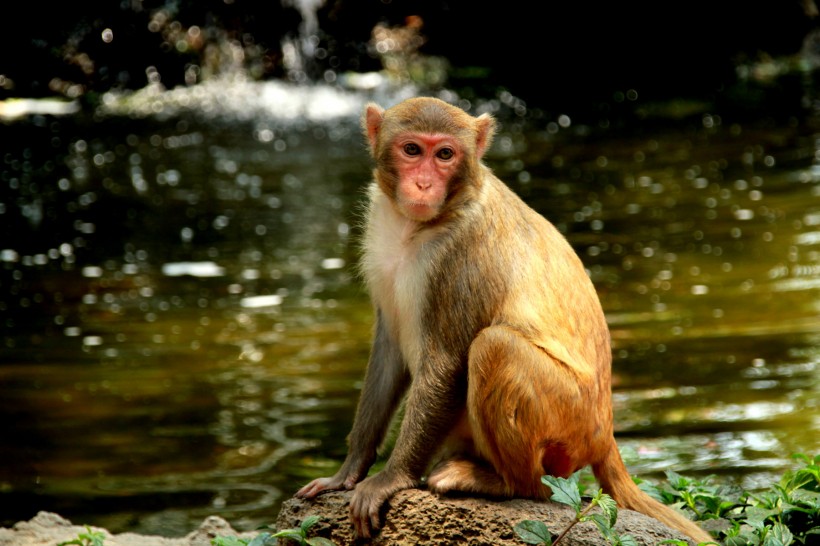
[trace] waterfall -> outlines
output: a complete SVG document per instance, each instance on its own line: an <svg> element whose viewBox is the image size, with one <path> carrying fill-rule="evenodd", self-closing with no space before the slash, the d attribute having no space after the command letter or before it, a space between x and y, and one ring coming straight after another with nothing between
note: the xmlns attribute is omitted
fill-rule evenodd
<svg viewBox="0 0 820 546"><path fill-rule="evenodd" d="M316 54L316 50L319 42L319 28L317 12L324 5L324 0L282 0L283 7L293 7L300 13L302 21L298 29L298 34L297 38L285 37L282 42L283 60L288 77L292 81L296 83L307 83L315 70L312 64Z"/></svg>

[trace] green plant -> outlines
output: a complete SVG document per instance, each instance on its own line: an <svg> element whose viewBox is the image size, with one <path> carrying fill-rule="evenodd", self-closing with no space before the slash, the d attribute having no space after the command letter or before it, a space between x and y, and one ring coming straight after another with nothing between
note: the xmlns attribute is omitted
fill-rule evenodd
<svg viewBox="0 0 820 546"><path fill-rule="evenodd" d="M299 527L295 528L287 529L276 532L263 532L251 539L246 539L233 536L218 536L211 540L212 546L275 546L280 538L296 542L300 546L335 546L331 540L323 537L315 537L307 538L308 531L320 520L319 516L314 515L306 517Z"/></svg>
<svg viewBox="0 0 820 546"><path fill-rule="evenodd" d="M575 510L575 518L560 534L554 541L547 527L543 522L531 520L525 520L516 525L514 529L520 539L529 544L552 546L559 543L576 524L589 521L593 522L608 542L614 546L636 546L636 540L630 535L620 535L613 529L617 519L617 506L613 499L599 489L585 508L583 505L579 471L567 478L558 478L550 476L542 476L542 482L551 488L552 492L551 500L570 506ZM596 507L600 508L600 512L591 512Z"/></svg>
<svg viewBox="0 0 820 546"><path fill-rule="evenodd" d="M101 531L94 531L86 524L86 532L78 534L77 538L73 539L74 540L59 543L58 546L104 546L105 533Z"/></svg>
<svg viewBox="0 0 820 546"><path fill-rule="evenodd" d="M802 463L801 467L785 472L781 479L766 491L751 493L737 488L714 483L714 477L710 476L699 480L685 477L671 471L666 472L667 482L657 485L636 479L640 488L659 501L693 513L697 520L713 520L711 525L725 546L783 546L816 544L820 538L820 455L812 457L796 453L792 458ZM599 490L587 507L582 509L581 497L584 489L580 484L579 472L566 479L544 476L541 481L553 490L552 500L573 507L577 517L553 542L551 534L544 523L530 520L521 521L514 528L520 539L529 544L552 546L560 541L575 524L585 521L593 521L607 541L615 546L628 546L636 543L630 535L619 536L613 529L617 516L615 501ZM685 541L669 539L659 544L674 546L687 546ZM595 506L600 507L600 513L590 513Z"/></svg>
<svg viewBox="0 0 820 546"><path fill-rule="evenodd" d="M696 520L715 519L722 518L737 506L740 495L740 490L736 488L712 483L713 477L707 477L701 480L692 479L680 475L673 471L666 471L667 484L655 485L637 478L636 481L641 489L652 497L665 504L671 505L685 511L691 511Z"/></svg>
<svg viewBox="0 0 820 546"><path fill-rule="evenodd" d="M807 544L820 538L820 455L809 457L803 454L796 454L791 457L803 462L804 466L795 470L787 471L779 481L763 494L745 493L736 513L729 514L734 523L726 534L725 543L729 546L754 545L775 546L793 544Z"/></svg>
<svg viewBox="0 0 820 546"><path fill-rule="evenodd" d="M686 478L672 472L667 472L668 483L656 486L643 482L639 483L642 489L662 502L690 509L699 520L715 520L714 525L720 532L722 542L727 546L786 546L792 544L804 545L814 543L820 538L820 455L812 457L802 454L794 454L792 458L803 463L802 467L785 472L781 479L766 491L753 493L713 483L713 477L697 480ZM665 544L678 544L675 540Z"/></svg>

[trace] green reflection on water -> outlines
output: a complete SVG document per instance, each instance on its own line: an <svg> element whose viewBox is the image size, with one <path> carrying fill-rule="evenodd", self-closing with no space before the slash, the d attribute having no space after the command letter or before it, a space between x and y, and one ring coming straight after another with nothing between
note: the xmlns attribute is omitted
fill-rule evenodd
<svg viewBox="0 0 820 546"><path fill-rule="evenodd" d="M266 132L243 126L209 128L190 121L160 126L113 120L94 128L64 126L56 153L51 144L9 151L3 180L16 180L16 194L3 202L7 232L21 234L0 244L4 351L0 357L0 438L0 493L13 509L4 524L53 508L80 522L168 535L184 534L210 513L220 513L245 530L273 520L279 503L308 478L332 472L342 459L368 350L372 310L355 274L357 206L369 170L356 125L325 131ZM671 467L684 474L717 474L747 486L759 485L786 465L788 453L820 449L817 366L820 361L820 236L820 195L811 120L764 127L686 126L634 135L551 135L536 128L502 137L489 160L501 177L567 234L596 282L612 329L617 432L632 472L652 477Z"/></svg>

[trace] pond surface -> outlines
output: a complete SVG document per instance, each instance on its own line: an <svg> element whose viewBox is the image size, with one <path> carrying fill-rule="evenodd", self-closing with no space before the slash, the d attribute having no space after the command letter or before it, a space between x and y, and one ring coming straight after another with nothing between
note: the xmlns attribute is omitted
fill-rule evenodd
<svg viewBox="0 0 820 546"><path fill-rule="evenodd" d="M280 503L311 477L332 473L341 462L368 352L372 312L356 273L358 207L370 167L354 114L304 123L260 114L231 119L182 112L164 116L33 117L0 126L5 147L0 168L0 344L0 524L5 526L43 510L58 511L75 522L170 536L186 534L209 514L220 514L244 531L274 521ZM733 122L709 113L678 121L648 122L630 130L577 126L566 118L522 122L501 112L502 130L487 160L496 173L565 233L582 258L599 291L613 334L616 435L632 474L661 479L666 468L752 488L765 487L789 465L788 454L820 452L820 142L815 115Z"/></svg>

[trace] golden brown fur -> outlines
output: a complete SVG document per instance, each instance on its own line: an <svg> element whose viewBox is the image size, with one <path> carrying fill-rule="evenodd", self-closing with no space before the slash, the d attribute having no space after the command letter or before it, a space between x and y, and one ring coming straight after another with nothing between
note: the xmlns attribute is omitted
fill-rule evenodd
<svg viewBox="0 0 820 546"><path fill-rule="evenodd" d="M539 480L544 473L564 477L589 464L603 487L621 506L645 512L699 541L711 540L697 525L642 493L630 478L615 445L610 394L611 353L608 328L594 288L575 252L555 227L516 196L480 160L493 137L494 121L488 116L475 117L434 98L412 99L386 111L369 104L362 121L376 164L369 199L361 268L374 304L376 319L373 348L345 462L334 477L317 479L296 494L309 498L325 490L356 487L350 513L358 534L366 536L379 525L379 508L394 492L417 485L432 465L427 484L437 494L455 490L493 495L546 498L550 492ZM395 446L383 470L365 480L398 402L406 395L405 412Z"/></svg>

